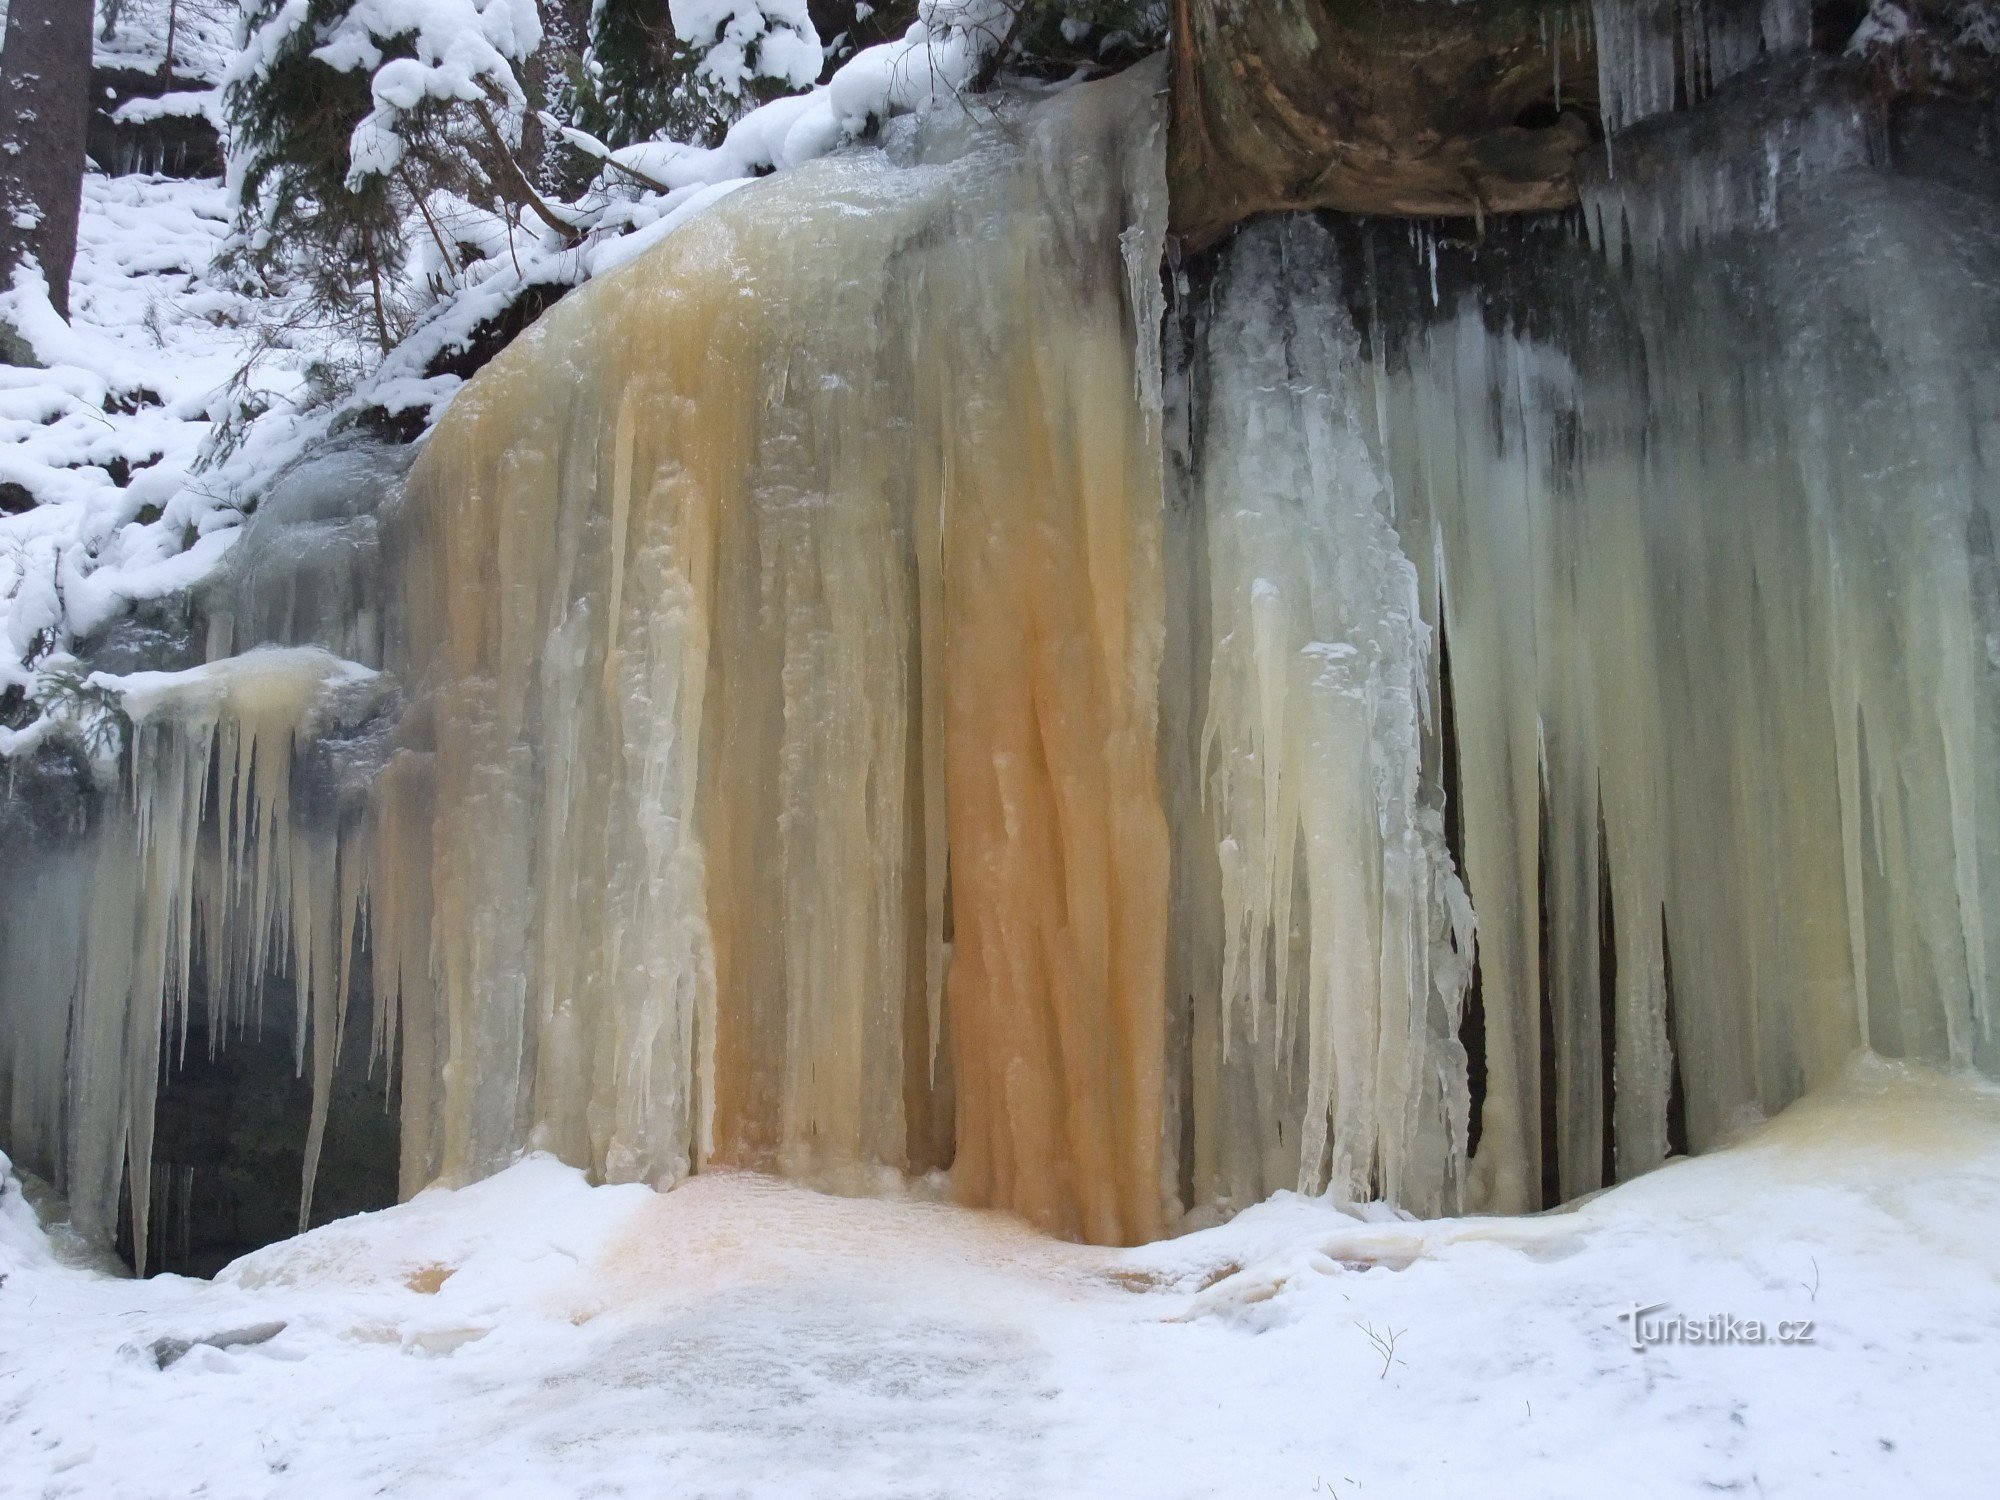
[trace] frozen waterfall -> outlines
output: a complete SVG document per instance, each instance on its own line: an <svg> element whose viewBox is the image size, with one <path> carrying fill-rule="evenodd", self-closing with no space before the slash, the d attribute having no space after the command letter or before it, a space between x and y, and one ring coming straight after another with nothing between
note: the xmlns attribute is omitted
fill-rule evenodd
<svg viewBox="0 0 2000 1500"><path fill-rule="evenodd" d="M547 314L464 390L414 462L333 455L278 487L205 604L206 666L97 676L79 687L125 735L120 770L82 827L49 828L0 874L0 1113L15 1157L61 1180L87 1233L110 1238L126 1191L143 1256L154 1092L180 1055L255 1025L271 974L296 987L294 1058L314 1085L304 1213L347 1010L365 994L376 1063L396 1077L404 1194L544 1148L605 1178L667 1184L716 1164L757 1167L844 1193L894 1192L946 1172L952 1193L1078 1239L1131 1243L1289 1188L1442 1213L1543 1207L1715 1143L1833 1074L1856 1048L2000 1072L1992 967L2000 950L1999 247L1990 163L1918 160L1863 98L1796 58L1798 6L1719 9L1704 31L1663 2L1599 48L1615 141L1573 216L1447 234L1332 217L1271 216L1185 264L1167 243L1161 70L889 124L879 140L739 190Z"/></svg>

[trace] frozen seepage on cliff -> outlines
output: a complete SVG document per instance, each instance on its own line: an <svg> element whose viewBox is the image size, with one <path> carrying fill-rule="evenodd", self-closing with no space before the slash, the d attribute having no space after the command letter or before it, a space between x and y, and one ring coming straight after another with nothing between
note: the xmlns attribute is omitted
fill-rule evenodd
<svg viewBox="0 0 2000 1500"><path fill-rule="evenodd" d="M472 385L432 439L410 482L396 584L422 716L385 799L376 941L431 959L400 974L406 1016L434 1004L435 1031L407 1045L404 1127L410 1182L489 1171L530 1141L617 1179L670 1180L713 1161L764 1165L851 1190L950 1160L962 1196L1017 1208L1053 1230L1118 1242L1158 1231L1166 837L1152 755L1162 616L1155 336L1163 197L1157 73L1150 69L1040 106L937 122L890 148L812 164L701 217L646 259L561 305Z"/></svg>
<svg viewBox="0 0 2000 1500"><path fill-rule="evenodd" d="M13 1154L61 1173L86 1230L109 1237L123 1181L143 1222L151 1103L163 1056L254 1021L265 975L298 977L297 1056L316 1084L308 1183L348 995L369 991L376 1053L399 1080L403 1190L481 1175L538 1146L609 1179L657 1182L732 1163L862 1193L947 1167L954 1192L1073 1237L1127 1242L1288 1186L1436 1211L1531 1208L1633 1174L1794 1098L1858 1048L2000 1070L1992 997L2000 827L2000 579L1993 557L2000 295L1989 167L1912 177L1879 118L1812 67L1713 54L1700 110L1636 123L1587 186L1584 221L1490 227L1477 246L1413 242L1403 227L1301 217L1254 224L1164 301L1160 72L890 125L883 140L743 189L553 310L462 393L409 474L367 455L323 458L267 500L209 609L206 668L98 681L132 724L124 779L81 845L52 836L6 874L0 924L0 1097ZM402 488L378 516L350 497Z"/></svg>
<svg viewBox="0 0 2000 1500"><path fill-rule="evenodd" d="M1192 617L1169 653L1165 755L1174 797L1178 870L1173 995L1187 998L1186 1180L1195 1199L1243 1206L1284 1187L1362 1200L1381 1194L1420 1212L1440 1213L1461 1204L1468 1107L1465 1057L1457 1035L1472 950L1472 917L1445 846L1441 794L1423 764L1430 712L1428 630L1420 609L1418 577L1393 526L1392 496L1375 453L1359 339L1338 293L1332 259L1299 251L1324 241L1310 220L1255 225L1228 250L1179 389L1198 390L1172 508L1179 589L1169 607Z"/></svg>
<svg viewBox="0 0 2000 1500"><path fill-rule="evenodd" d="M10 1098L43 1132L88 1230L109 1234L124 1169L142 1203L157 1036L179 1026L191 971L209 986L288 967L305 977L301 1048L321 1101L349 973L369 956L378 1046L399 1072L404 1188L486 1173L535 1145L617 1180L668 1182L712 1162L758 1165L854 1192L947 1164L962 1197L1016 1208L1056 1232L1120 1242L1160 1231L1168 837L1154 762L1163 611L1157 330L1164 191L1158 68L1043 102L983 103L742 192L555 310L469 387L428 443L400 505L369 519L308 485L253 526L207 631L217 662L160 689L158 720L135 709L130 788L98 829L81 908L134 951L133 972L98 985L95 930L22 990L41 1023ZM351 719L365 791L287 808L292 751L315 740L335 655L360 657L405 695L392 743ZM69 1106L41 1085L68 1032ZM255 1009L256 984L209 1014L224 1031ZM46 951L25 932L8 954Z"/></svg>
<svg viewBox="0 0 2000 1500"><path fill-rule="evenodd" d="M155 1034L185 1024L191 955L204 954L214 1040L254 1011L257 978L276 964L303 975L300 1044L323 1102L351 969L369 954L378 1051L400 1070L403 1189L487 1173L534 1145L614 1179L668 1182L711 1163L751 1164L853 1192L947 1165L961 1198L1014 1208L1052 1231L1115 1243L1159 1233L1201 1160L1248 1153L1236 1196L1283 1184L1455 1204L1465 1141L1463 1066L1453 1035L1469 931L1432 796L1420 798L1424 631L1351 397L1352 330L1327 336L1309 387L1267 400L1279 333L1250 296L1239 333L1261 361L1222 382L1249 442L1174 510L1211 515L1215 612L1244 626L1214 645L1215 702L1176 706L1169 741L1198 725L1215 792L1161 786L1159 692L1168 641L1158 342L1165 212L1158 68L1110 82L931 122L739 195L550 314L462 395L384 518L342 501L393 479L367 454L328 457L271 497L210 609L209 666L157 690L177 707L134 740L130 828L111 820L85 908L136 932L137 967L109 1002L80 989L67 1177L93 1230L109 1227L124 1165L142 1199ZM366 792L289 810L292 738L311 739L334 658L313 645L383 667L408 700L391 744L363 732ZM1167 978L1174 847L1183 865L1224 868L1198 917L1224 997ZM1176 682L1210 649L1176 624Z"/></svg>
<svg viewBox="0 0 2000 1500"><path fill-rule="evenodd" d="M401 926L427 907L439 1027L416 1044L455 1061L428 1095L405 1068L405 1152L418 1180L490 1170L528 1139L613 1176L665 1180L710 1162L752 1163L849 1190L946 1163L962 1199L1014 1208L1050 1230L1110 1242L1154 1235L1192 1194L1239 1202L1286 1185L1445 1209L1461 1201L1466 1069L1456 1037L1471 921L1444 847L1437 786L1423 786L1426 660L1415 569L1401 554L1361 413L1353 329L1323 328L1298 379L1266 296L1280 265L1245 270L1215 368L1212 461L1165 515L1157 379L1162 164L1151 70L988 124L933 125L901 148L821 164L690 226L644 266L558 311L466 394L414 472L398 550L422 737L388 775L413 797L375 844L398 900L377 905L376 941L416 952ZM1212 683L1206 701L1171 700L1162 740L1161 681ZM1205 893L1169 890L1172 865L1215 868ZM1197 606L1218 624L1200 641L1183 617Z"/></svg>
<svg viewBox="0 0 2000 1500"><path fill-rule="evenodd" d="M2000 502L2000 257L1992 164L1900 153L1874 118L1813 69L1778 66L1703 110L1635 131L1584 194L1599 254L1546 232L1424 265L1385 233L1347 258L1357 301L1379 305L1370 388L1407 553L1416 562L1454 725L1452 800L1477 924L1483 1079L1472 1201L1512 1209L1568 1196L1660 1161L1683 1103L1687 1142L1698 1150L1828 1078L1854 1047L1993 1070L2000 1065L1992 971L2000 919L2000 647L1993 508ZM1306 269L1335 259L1327 237L1299 224L1285 243ZM1301 321L1323 317L1294 268L1275 295Z"/></svg>

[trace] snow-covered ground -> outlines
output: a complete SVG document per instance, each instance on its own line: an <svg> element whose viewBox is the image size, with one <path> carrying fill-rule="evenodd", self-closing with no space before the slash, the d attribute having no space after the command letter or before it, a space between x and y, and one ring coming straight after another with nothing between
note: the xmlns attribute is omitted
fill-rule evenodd
<svg viewBox="0 0 2000 1500"><path fill-rule="evenodd" d="M532 1157L487 1182L336 1224L238 1261L212 1284L170 1277L134 1283L60 1261L12 1183L0 1206L0 1493L9 1496L1175 1496L1512 1497L1689 1495L1987 1497L2000 1464L2000 1089L1871 1065L1717 1155L1678 1163L1571 1210L1528 1219L1420 1223L1283 1196L1223 1227L1128 1252L1056 1244L1006 1218L922 1201L844 1201L749 1175L700 1177L663 1196L641 1187L592 1187L550 1158ZM1756 1319L1764 1342L1632 1345L1632 1306L1655 1334L1674 1316L1744 1335ZM263 1342L193 1349L161 1369L155 1341L271 1331Z"/></svg>

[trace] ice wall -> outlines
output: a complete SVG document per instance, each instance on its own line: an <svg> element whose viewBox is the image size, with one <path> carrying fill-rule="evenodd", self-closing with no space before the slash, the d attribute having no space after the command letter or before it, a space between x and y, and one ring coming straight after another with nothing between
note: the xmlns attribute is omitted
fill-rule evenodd
<svg viewBox="0 0 2000 1500"><path fill-rule="evenodd" d="M6 882L0 1075L11 1138L67 1186L83 1230L109 1240L128 1183L143 1246L155 1088L199 1014L211 1048L257 1018L267 977L290 971L301 990L298 1062L314 1079L304 1216L345 1007L367 962L376 1050L399 1080L403 1189L486 1173L527 1147L550 1149L609 1178L667 1183L712 1162L761 1166L842 1191L898 1190L905 1177L949 1165L962 1198L1015 1208L1055 1232L1111 1242L1149 1237L1163 1226L1164 984L1170 846L1154 760L1164 619L1157 327L1165 204L1159 72L889 127L883 142L746 190L554 311L465 391L394 503L395 460L364 450L322 456L277 483L206 604L208 667L101 681L129 735L88 844ZM73 917L51 936L32 931L34 912L66 904Z"/></svg>
<svg viewBox="0 0 2000 1500"><path fill-rule="evenodd" d="M944 1165L964 1201L1007 1207L1058 1233L1113 1243L1157 1234L1189 1201L1245 1203L1283 1185L1446 1208L1461 1201L1466 1132L1465 1066L1456 1036L1471 926L1425 769L1426 625L1360 415L1359 345L1330 286L1287 304L1284 234L1224 292L1202 462L1163 504L1160 352L1163 180L1156 73L1150 68L997 117L942 120L745 192L552 314L470 387L424 452L393 533L395 670L416 704L377 806L376 857L378 989L403 1005L406 1184L488 1171L528 1141L614 1177L667 1182L711 1164L754 1165L851 1192Z"/></svg>
<svg viewBox="0 0 2000 1500"><path fill-rule="evenodd" d="M1713 1142L1832 1074L1855 1048L2000 1069L1989 964L2000 934L2000 573L1993 556L2000 269L1990 162L1919 176L1869 104L1824 67L1706 43L1701 109L1634 123L1587 179L1577 219L1476 228L1473 241L1305 215L1250 226L1164 298L1160 71L886 127L883 139L743 189L554 309L465 389L409 474L380 453L326 454L272 491L207 606L207 667L94 679L129 729L120 775L89 831L0 876L0 1110L12 1152L65 1178L82 1228L109 1239L127 1184L143 1246L154 1090L175 1055L255 1023L270 975L298 981L297 1060L315 1081L305 1212L349 995L371 991L374 1051L398 1078L404 1192L546 1148L607 1178L668 1184L712 1164L762 1167L842 1192L888 1192L941 1168L957 1194L1078 1238L1128 1242L1286 1188L1392 1200L1422 1213L1543 1206Z"/></svg>
<svg viewBox="0 0 2000 1500"><path fill-rule="evenodd" d="M951 1160L957 1191L1065 1233L1118 1242L1158 1231L1166 844L1152 755L1162 622L1155 276L1164 216L1157 74L1150 69L1037 107L945 121L740 193L630 268L567 300L472 385L428 444L404 504L394 607L409 658L395 665L420 703L375 846L399 908L376 928L412 956L397 969L405 1029L437 1019L404 1064L409 1181L486 1172L530 1141L617 1179L669 1181L712 1162L760 1165L842 1190L870 1190Z"/></svg>

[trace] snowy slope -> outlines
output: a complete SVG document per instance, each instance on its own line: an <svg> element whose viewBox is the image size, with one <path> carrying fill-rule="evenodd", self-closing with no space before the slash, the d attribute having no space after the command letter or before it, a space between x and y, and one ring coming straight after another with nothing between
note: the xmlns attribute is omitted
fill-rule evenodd
<svg viewBox="0 0 2000 1500"><path fill-rule="evenodd" d="M1283 1196L1221 1228L1129 1252L1045 1241L1007 1218L928 1203L839 1200L748 1175L699 1178L664 1196L635 1186L595 1188L544 1156L469 1188L333 1225L239 1261L212 1285L169 1277L138 1284L59 1265L11 1189L0 1202L0 1495L426 1496L1469 1496L1986 1496L2000 1447L1988 1410L2000 1357L2000 1090L1872 1065L1727 1152L1674 1165L1570 1211L1524 1219L1416 1223ZM1673 1314L1763 1319L1765 1344L1631 1347L1626 1309L1664 1301L1648 1326ZM162 1371L152 1342L249 1330L268 1342L193 1350ZM1810 1341L1775 1343L1777 1321L1811 1320Z"/></svg>
<svg viewBox="0 0 2000 1500"><path fill-rule="evenodd" d="M158 72L166 57L171 18L173 73L178 77L218 80L233 48L235 30L242 7L239 0L119 0L115 22L106 35L104 0L95 6L93 64L97 67ZM0 25L4 25L8 9L7 0L0 0Z"/></svg>
<svg viewBox="0 0 2000 1500"><path fill-rule="evenodd" d="M281 309L231 292L211 271L212 257L228 226L228 198L220 182L87 175L69 325L56 316L34 271L0 294L0 312L31 345L43 369L0 365L0 482L24 490L34 506L0 519L0 687L26 680L20 663L51 637L97 630L133 600L160 597L202 576L233 537L241 494L229 465L197 473L215 421L246 402L283 408L305 387L304 370L318 351L294 346ZM246 451L265 467L287 448L277 423Z"/></svg>
<svg viewBox="0 0 2000 1500"><path fill-rule="evenodd" d="M48 679L78 670L70 652L136 602L169 596L206 578L233 540L244 513L282 468L363 409L436 416L462 380L424 372L530 286L570 286L630 261L688 218L757 175L831 151L874 120L955 100L997 42L1000 0L924 0L906 36L859 52L828 83L751 110L714 150L659 140L626 148L569 212L584 237L562 246L533 223L459 223L450 204L438 208L468 240L485 242L483 258L452 269L441 296L414 294L411 333L385 357L361 348L290 297L241 295L212 262L227 236L231 206L222 183L88 175L68 325L53 312L36 272L0 290L0 321L22 333L42 369L0 365L0 690L24 688L29 704L0 726L0 758L23 752L59 726L41 713L60 711ZM180 75L216 80L256 59L233 51L233 0L180 0L174 54ZM99 66L155 67L164 53L168 0L127 0L116 34L98 42ZM217 106L213 90L127 104L121 118ZM406 271L415 289L433 272L420 246ZM568 130L579 149L609 158L608 148Z"/></svg>
<svg viewBox="0 0 2000 1500"><path fill-rule="evenodd" d="M94 57L95 66L157 71L166 60L167 40L171 29L173 71L178 77L218 80L233 48L235 31L242 7L239 0L120 0L115 26L105 35L103 0L99 0Z"/></svg>

